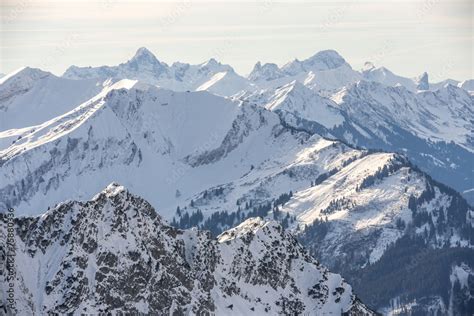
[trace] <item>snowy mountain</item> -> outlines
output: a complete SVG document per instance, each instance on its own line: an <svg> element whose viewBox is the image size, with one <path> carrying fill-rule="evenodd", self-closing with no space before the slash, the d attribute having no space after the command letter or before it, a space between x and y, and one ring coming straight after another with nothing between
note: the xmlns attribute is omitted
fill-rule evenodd
<svg viewBox="0 0 474 316"><path fill-rule="evenodd" d="M284 65L280 68L276 65L271 63L262 65L259 61L254 67L253 71L249 74L248 79L252 81L261 88L266 89L272 88L274 89L292 82L297 81L313 89L322 93L328 93L325 91L334 91L343 87L360 79L361 75L360 73L352 69L350 65L334 50L326 50L317 53L309 58L302 61L296 59Z"/></svg>
<svg viewBox="0 0 474 316"><path fill-rule="evenodd" d="M443 315L469 315L474 296L470 291L473 275L474 210L463 197L474 199L473 167L474 153L474 96L469 92L470 82L430 83L426 73L417 78L404 78L369 64L361 72L354 70L336 51L323 51L303 61L296 60L283 66L257 63L248 78L241 77L229 66L212 59L203 64L191 65L177 62L169 66L142 47L131 60L117 66L69 68L62 78L37 69L25 68L0 80L0 214L12 207L29 222L41 221L38 215L49 207L66 200L88 201L110 183L116 181L143 197L175 227L206 229L219 238L220 243L194 230L181 233L205 236L211 245L237 243L226 251L241 251L239 241L248 234L275 226L252 218L277 221L294 235L322 263L349 280L366 304L386 314L408 310L421 313L436 311ZM218 311L246 313L245 296L229 303L216 302L211 292L185 285L186 291L173 293L191 309L208 309L212 304ZM63 283L49 299L35 298L36 305L59 311L55 300L70 284ZM273 296L259 296L263 308L299 308L300 304L276 304ZM95 204L91 202L64 202L76 211L86 205ZM87 300L79 309L90 308L99 301ZM34 257L44 270L44 258ZM145 305L138 303L133 307L145 311ZM189 284L195 282L185 278L179 280ZM187 267L184 275L195 273ZM306 306L307 298L297 297ZM248 219L240 228L231 229ZM462 196L442 182L461 192Z"/></svg>
<svg viewBox="0 0 474 316"><path fill-rule="evenodd" d="M260 61L255 64L255 65L248 77L249 80L254 81L269 81L281 78L285 76L285 72L280 69L276 64L272 63L267 63L263 65L262 65Z"/></svg>
<svg viewBox="0 0 474 316"><path fill-rule="evenodd" d="M69 313L93 313L201 314L214 313L221 315L262 315L327 314L370 315L374 314L355 297L350 286L338 275L330 272L309 255L293 237L275 222L266 222L257 218L250 219L214 239L206 232L195 230L181 230L168 226L149 203L116 184L112 184L88 202L62 202L41 216L20 218L16 222L15 238L17 247L15 292L18 314Z"/></svg>
<svg viewBox="0 0 474 316"><path fill-rule="evenodd" d="M295 128L337 139L341 139L356 146L404 153L414 162L437 179L465 193L465 197L472 201L474 197L470 191L474 186L474 176L472 166L474 158L474 145L472 136L474 118L473 97L463 89L449 85L434 91L424 91L412 92L402 86L392 87L375 82L370 82L362 80L346 87L332 95L330 99L325 98L301 84L291 84L278 89L269 89L253 93L237 95L236 98L277 112L285 122Z"/></svg>
<svg viewBox="0 0 474 316"><path fill-rule="evenodd" d="M115 179L135 190L161 209L166 217L171 216L176 206L184 198L220 183L235 180L248 172L252 165L258 165L273 155L278 155L282 147L303 147L300 142L306 135L292 135L291 131L282 126L277 115L256 106L240 106L235 102L203 92L172 92L130 80L123 80L75 109L42 124L26 130L16 142L0 152L2 181L0 191L2 207L11 206L17 208L19 213L32 213L69 198L86 199ZM153 185L157 179L162 179L159 185ZM162 198L157 198L157 192L161 193Z"/></svg>
<svg viewBox="0 0 474 316"><path fill-rule="evenodd" d="M228 97L242 91L253 91L261 89L275 89L292 82L297 81L322 94L328 96L340 89L362 80L380 83L386 86L393 87L402 86L412 92L429 90L434 91L444 87L448 83L469 91L473 91L470 81L460 82L449 79L436 83L429 82L429 77L426 72L415 78L409 78L398 75L384 67L377 67L369 61L361 71L354 70L345 59L334 50L323 50L304 60L296 59L280 67L273 63L265 63L257 62L251 72L246 78L236 73L231 66L222 64L212 58L208 61L197 65L191 65L187 63L175 62L171 66L157 59L154 54L142 46L129 61L116 66L84 67L70 66L62 77L72 79L98 79L102 82L113 77L114 81L122 79L134 79L176 91L185 91L208 90L216 94Z"/></svg>
<svg viewBox="0 0 474 316"><path fill-rule="evenodd" d="M10 74L0 79L0 133L10 129L17 129L37 125L73 109L75 107L81 103L86 101L97 94L103 89L103 85L94 79L82 80L71 80L54 76L53 74L38 69L26 67Z"/></svg>
<svg viewBox="0 0 474 316"><path fill-rule="evenodd" d="M471 80L466 80L458 84L458 88L459 87L469 92L470 92L471 95L474 94L474 79L469 79Z"/></svg>
<svg viewBox="0 0 474 316"><path fill-rule="evenodd" d="M237 74L233 70L217 73L210 78L209 81L205 82L194 90L199 91L207 91L217 95L226 96L230 96L235 94L241 91L253 91L257 88L245 79Z"/></svg>
<svg viewBox="0 0 474 316"><path fill-rule="evenodd" d="M252 84L238 74L228 65L224 65L218 62L213 58L206 62L198 65L193 65L177 62L170 66L163 62L160 62L148 49L141 47L130 60L117 66L87 67L80 67L72 66L66 70L62 77L72 79L100 79L104 81L111 78L115 81L122 79L132 79L141 81L147 83L176 91L185 91L190 90L194 91L207 90L219 95L228 96L232 95L242 90L252 90Z"/></svg>
<svg viewBox="0 0 474 316"><path fill-rule="evenodd" d="M259 105L280 115L284 120L288 124L295 127L301 124L297 121L303 120L315 122L328 129L341 125L344 121L344 116L336 103L329 99L321 96L316 92L307 87L298 81L295 80L276 89L271 89L261 90L253 93L239 94L233 97L236 100L240 100L247 103ZM325 131L321 129L319 134L326 135Z"/></svg>
<svg viewBox="0 0 474 316"><path fill-rule="evenodd" d="M284 227L289 227L324 264L351 277L359 270L382 259L390 245L409 235L426 237L426 248L455 247L471 248L474 211L455 191L434 182L400 155L366 151L295 128L288 124L276 113L257 105L225 99L206 92L174 92L132 80L121 80L71 111L25 131L20 139L0 153L2 182L0 192L2 210L13 206L18 214L37 214L43 209L67 199L88 200L98 191L112 181L119 181L146 198L177 226L184 227L198 226L217 234L240 223L247 218L258 216L282 221ZM281 88L280 101L272 105L281 110L304 104L288 101L285 96L301 97L312 91L297 83ZM337 125L342 120L335 103L313 94L314 101L321 107L316 113L326 113L326 128ZM326 222L331 232L322 237L313 231ZM437 223L443 228L432 228L430 222ZM395 297L386 297L385 304Z"/></svg>
<svg viewBox="0 0 474 316"><path fill-rule="evenodd" d="M388 69L384 67L375 67L372 63L369 67L366 62L366 68L362 72L362 78L367 81L371 81L380 83L389 86L394 87L401 86L405 87L408 91L425 90L429 90L428 76L426 72L418 78L408 78L397 75L392 72Z"/></svg>

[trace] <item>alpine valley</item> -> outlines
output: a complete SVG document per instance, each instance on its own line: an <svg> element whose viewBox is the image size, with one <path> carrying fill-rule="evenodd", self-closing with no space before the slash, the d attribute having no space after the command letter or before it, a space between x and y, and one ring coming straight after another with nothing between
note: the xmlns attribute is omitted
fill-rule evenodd
<svg viewBox="0 0 474 316"><path fill-rule="evenodd" d="M0 78L0 214L15 209L17 311L21 314L72 313L139 313L165 315L270 315L283 314L340 315L472 315L474 311L474 167L474 80L430 82L426 72L415 79L403 77L367 62L363 70L354 70L335 50L322 51L305 60L294 60L282 66L258 62L248 77L237 74L232 68L213 59L198 65L175 62L171 66L157 59L147 48L140 48L130 60L116 66L88 67L71 66L61 77L39 69L24 68Z"/></svg>

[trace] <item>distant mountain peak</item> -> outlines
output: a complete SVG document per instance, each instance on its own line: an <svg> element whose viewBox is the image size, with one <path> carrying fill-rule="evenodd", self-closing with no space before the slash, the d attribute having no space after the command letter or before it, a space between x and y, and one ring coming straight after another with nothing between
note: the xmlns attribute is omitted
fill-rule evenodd
<svg viewBox="0 0 474 316"><path fill-rule="evenodd" d="M269 81L280 78L284 76L284 74L276 64L272 63L266 63L262 65L260 61L258 61L251 72L248 77L249 80L254 81Z"/></svg>
<svg viewBox="0 0 474 316"><path fill-rule="evenodd" d="M40 81L45 78L54 77L54 75L50 73L37 68L23 67L5 76L0 79L0 83L1 87L0 92L0 100L7 100L14 96L18 94L23 94L31 89Z"/></svg>
<svg viewBox="0 0 474 316"><path fill-rule="evenodd" d="M317 70L321 70L334 69L339 67L346 63L345 59L337 52L334 50L324 50L318 52L309 58L304 61L305 66L317 67Z"/></svg>
<svg viewBox="0 0 474 316"><path fill-rule="evenodd" d="M324 50L318 52L312 56L302 61L295 58L294 60L286 64L281 69L288 75L294 76L302 72L317 71L315 72L330 70L338 68L344 65L348 65L344 58L338 53L334 50Z"/></svg>
<svg viewBox="0 0 474 316"><path fill-rule="evenodd" d="M44 71L38 68L26 67L21 67L15 71L10 73L6 75L0 79L0 84L8 81L11 79L13 79L17 81L22 80L28 79L30 80L34 80L48 76L52 75L50 72Z"/></svg>
<svg viewBox="0 0 474 316"><path fill-rule="evenodd" d="M210 58L209 60L204 63L203 62L203 66L217 66L222 64L215 59L216 58Z"/></svg>
<svg viewBox="0 0 474 316"><path fill-rule="evenodd" d="M419 76L415 79L415 81L417 85L417 90L429 90L429 83L428 76L427 72L425 72Z"/></svg>
<svg viewBox="0 0 474 316"><path fill-rule="evenodd" d="M156 57L151 51L144 47L140 47L132 58L131 61L137 61L153 63L159 63L159 61Z"/></svg>

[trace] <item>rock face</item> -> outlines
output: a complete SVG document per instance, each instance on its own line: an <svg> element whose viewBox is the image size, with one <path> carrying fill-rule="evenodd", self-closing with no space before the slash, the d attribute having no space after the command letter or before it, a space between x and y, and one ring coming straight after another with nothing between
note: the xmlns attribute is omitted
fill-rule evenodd
<svg viewBox="0 0 474 316"><path fill-rule="evenodd" d="M17 245L16 264L17 276L15 284L17 296L17 310L18 314L75 313L133 313L185 315L200 315L212 313L219 315L242 314L268 315L323 314L373 315L355 296L350 286L338 275L330 272L309 255L296 240L277 223L251 218L213 240L208 232L195 230L180 230L167 225L148 202L128 192L123 186L113 183L88 202L69 201L59 204L39 217L24 217L16 220L16 241Z"/></svg>
<svg viewBox="0 0 474 316"><path fill-rule="evenodd" d="M417 89L420 90L429 90L429 84L428 75L425 71L424 73L417 78L416 77Z"/></svg>

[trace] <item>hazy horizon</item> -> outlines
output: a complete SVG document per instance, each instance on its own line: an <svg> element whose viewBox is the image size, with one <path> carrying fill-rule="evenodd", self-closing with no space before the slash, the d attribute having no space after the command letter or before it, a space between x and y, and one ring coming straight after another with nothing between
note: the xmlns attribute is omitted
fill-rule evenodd
<svg viewBox="0 0 474 316"><path fill-rule="evenodd" d="M178 61L196 64L214 58L233 67L239 73L246 76L257 61L283 64L296 58L304 60L320 50L333 49L339 52L354 69L360 69L366 61L372 61L377 66L384 66L402 76L413 77L428 71L431 83L448 78L463 80L473 78L473 4L469 1L419 0L415 1L340 1L336 2L316 1L283 2L270 0L237 2L229 1L204 1L194 0L133 2L113 0L89 1L52 1L42 2L33 0L13 1L2 1L1 30L0 72L8 73L22 66L36 67L61 75L69 65L88 66L113 65L128 61L139 47L148 47L160 60L169 64Z"/></svg>

